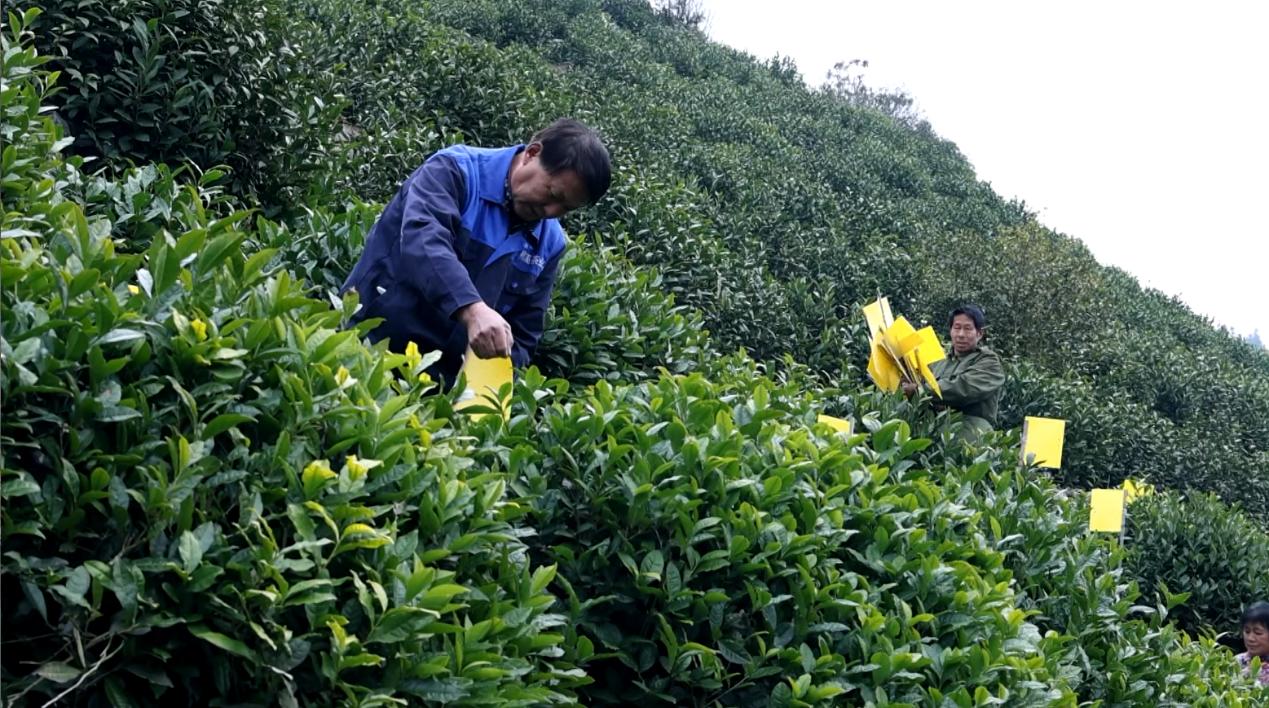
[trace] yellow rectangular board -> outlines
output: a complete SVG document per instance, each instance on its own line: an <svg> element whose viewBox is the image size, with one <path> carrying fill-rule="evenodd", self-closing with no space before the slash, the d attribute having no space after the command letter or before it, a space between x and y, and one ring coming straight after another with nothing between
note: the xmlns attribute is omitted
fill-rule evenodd
<svg viewBox="0 0 1269 708"><path fill-rule="evenodd" d="M919 344L919 338L913 337L917 332L906 318L901 316L884 332L881 341L888 354L902 367L904 356L909 351L903 348L902 342L911 338L911 346L914 350Z"/></svg>
<svg viewBox="0 0 1269 708"><path fill-rule="evenodd" d="M920 337L920 342L914 353L919 362L913 361L914 365L920 366L919 361L927 365L932 364L945 358L945 351L937 335L932 327L928 326L917 331L916 335Z"/></svg>
<svg viewBox="0 0 1269 708"><path fill-rule="evenodd" d="M901 369L885 350L882 341L879 339L873 342L871 354L868 364L868 372L878 387L883 390L893 392L899 388L902 375Z"/></svg>
<svg viewBox="0 0 1269 708"><path fill-rule="evenodd" d="M942 399L941 389L938 383L937 378L928 365L922 362L919 368L920 374L930 388L938 398Z"/></svg>
<svg viewBox="0 0 1269 708"><path fill-rule="evenodd" d="M511 360L507 357L497 357L486 359L480 358L469 348L465 355L461 372L466 375L467 388L463 391L455 405L455 409L461 409L474 405L492 405L487 398L499 399L499 392L503 385L513 382L513 372ZM507 402L502 400L503 416L507 414Z"/></svg>
<svg viewBox="0 0 1269 708"><path fill-rule="evenodd" d="M1055 469L1061 467L1064 438L1065 420L1039 417L1025 417L1022 435L1022 463L1027 464L1029 456L1034 456L1034 462L1036 466Z"/></svg>
<svg viewBox="0 0 1269 708"><path fill-rule="evenodd" d="M1089 527L1091 531L1118 533L1122 531L1123 527L1125 500L1125 489L1092 489L1090 497L1090 507Z"/></svg>
<svg viewBox="0 0 1269 708"><path fill-rule="evenodd" d="M827 415L818 414L818 422L825 424L837 431L851 435L852 425L850 421Z"/></svg>
<svg viewBox="0 0 1269 708"><path fill-rule="evenodd" d="M919 342L908 355L908 361L913 371L921 376L932 391L941 399L941 391L936 379L929 365L945 358L945 352L932 327L927 326L911 336L918 338Z"/></svg>
<svg viewBox="0 0 1269 708"><path fill-rule="evenodd" d="M901 353L906 357L910 365L914 367L919 367L919 360L924 360L927 364L944 358L944 352L932 328L928 326L911 334L900 342Z"/></svg>
<svg viewBox="0 0 1269 708"><path fill-rule="evenodd" d="M870 340L875 341L889 328L893 321L891 317L887 298L883 297L863 307L863 312L868 327Z"/></svg>

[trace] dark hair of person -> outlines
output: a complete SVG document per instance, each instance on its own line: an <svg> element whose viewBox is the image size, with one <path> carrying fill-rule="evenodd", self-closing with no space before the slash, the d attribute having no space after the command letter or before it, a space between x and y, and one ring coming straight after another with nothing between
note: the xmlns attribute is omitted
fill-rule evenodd
<svg viewBox="0 0 1269 708"><path fill-rule="evenodd" d="M565 170L574 170L583 181L590 204L596 203L607 191L611 182L611 165L608 151L597 133L579 121L569 118L562 118L555 121L532 137L531 142L541 143L542 148L539 158L544 169L552 175Z"/></svg>
<svg viewBox="0 0 1269 708"><path fill-rule="evenodd" d="M948 323L949 328L954 322L957 315L964 315L970 318L977 330L982 331L986 325L986 320L982 309L975 305L968 304L955 308L949 316Z"/></svg>
<svg viewBox="0 0 1269 708"><path fill-rule="evenodd" d="M1269 631L1269 602L1263 601L1257 601L1247 606L1242 615L1241 625L1245 626L1249 624L1259 623Z"/></svg>

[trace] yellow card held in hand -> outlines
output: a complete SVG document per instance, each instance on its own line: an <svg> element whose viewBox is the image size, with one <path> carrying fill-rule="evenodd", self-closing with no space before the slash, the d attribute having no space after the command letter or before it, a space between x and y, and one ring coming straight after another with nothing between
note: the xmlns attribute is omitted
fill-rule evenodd
<svg viewBox="0 0 1269 708"><path fill-rule="evenodd" d="M883 297L864 307L863 312L868 327L870 340L875 342L892 323L887 299Z"/></svg>
<svg viewBox="0 0 1269 708"><path fill-rule="evenodd" d="M933 328L928 326L916 332L912 337L917 337L918 343L907 356L911 366L923 379L936 396L942 397L940 388L934 375L929 365L945 358L944 350Z"/></svg>
<svg viewBox="0 0 1269 708"><path fill-rule="evenodd" d="M1090 495L1090 512L1089 527L1091 531L1117 533L1122 531L1123 527L1125 500L1125 491L1121 489L1092 489Z"/></svg>
<svg viewBox="0 0 1269 708"><path fill-rule="evenodd" d="M888 353L898 364L909 350L904 349L902 343L911 338L911 348L915 349L919 344L919 338L912 338L916 331L910 323L904 317L900 317L883 333L882 342Z"/></svg>
<svg viewBox="0 0 1269 708"><path fill-rule="evenodd" d="M461 372L466 376L467 387L461 394L455 405L456 410L476 405L501 407L503 416L508 414L508 401L500 399L499 392L504 385L513 382L512 364L509 357L480 358L468 347ZM489 398L499 402L494 404ZM472 414L477 417L483 414Z"/></svg>
<svg viewBox="0 0 1269 708"><path fill-rule="evenodd" d="M1027 465L1029 457L1034 456L1034 464L1039 467L1056 469L1061 467L1065 424L1065 420L1037 417L1025 417L1022 435L1022 463Z"/></svg>
<svg viewBox="0 0 1269 708"><path fill-rule="evenodd" d="M920 361L927 365L932 364L938 361L945 359L945 351L937 335L932 327L927 326L917 331L916 335L920 336L921 340L916 352L919 357Z"/></svg>
<svg viewBox="0 0 1269 708"><path fill-rule="evenodd" d="M880 338L872 343L871 354L868 364L868 372L878 387L883 390L892 392L899 389L902 373L895 361L887 352Z"/></svg>

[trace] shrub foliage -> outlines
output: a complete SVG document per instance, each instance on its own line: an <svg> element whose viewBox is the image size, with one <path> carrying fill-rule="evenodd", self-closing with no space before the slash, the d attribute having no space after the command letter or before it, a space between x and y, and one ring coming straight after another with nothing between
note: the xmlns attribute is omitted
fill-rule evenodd
<svg viewBox="0 0 1269 708"><path fill-rule="evenodd" d="M1087 534L1084 488L1144 475L1164 487L1197 488L1263 510L1269 478L1269 359L1091 256L979 182L957 149L923 124L914 128L803 86L789 61L764 62L715 44L637 0L356 2L337 0L40 2L11 18L3 54L3 234L0 238L1 527L5 637L23 646L0 657L5 700L102 705L242 704L669 705L1261 705L1265 701L1203 630L1225 628L1245 596L1263 592L1264 517L1229 510L1214 496L1166 494L1133 507L1129 546ZM468 417L423 374L429 355L367 346L338 290L384 200L427 153L455 141L515 142L562 114L581 116L605 133L619 170L609 199L568 219L573 238L536 363L509 391L511 416ZM859 305L883 291L903 310L937 321L951 304L971 299L987 305L997 346L1012 357L1003 422L1044 414L1069 420L1068 466L1053 480L1017 465L1017 432L1005 430L971 450L956 441L957 417L862 385ZM824 411L853 421L849 436L816 422Z"/></svg>

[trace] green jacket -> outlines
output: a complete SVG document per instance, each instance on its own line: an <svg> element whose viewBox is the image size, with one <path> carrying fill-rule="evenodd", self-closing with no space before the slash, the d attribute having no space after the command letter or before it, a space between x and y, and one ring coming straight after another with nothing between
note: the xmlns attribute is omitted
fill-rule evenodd
<svg viewBox="0 0 1269 708"><path fill-rule="evenodd" d="M930 367L938 381L942 396L942 403L965 414L966 424L979 433L993 429L996 423L1000 397L1005 378L1004 370L997 354L984 345L964 355L958 355L953 351L943 360L935 363Z"/></svg>

